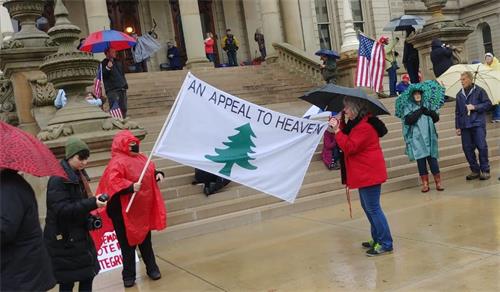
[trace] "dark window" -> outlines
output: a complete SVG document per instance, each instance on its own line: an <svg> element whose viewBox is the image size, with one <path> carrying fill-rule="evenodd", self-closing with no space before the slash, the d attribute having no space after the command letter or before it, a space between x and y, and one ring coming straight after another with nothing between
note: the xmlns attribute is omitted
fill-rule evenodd
<svg viewBox="0 0 500 292"><path fill-rule="evenodd" d="M318 26L318 31L320 43L320 48L325 49L331 49L330 27L330 23L327 4L326 0L315 0L316 15Z"/></svg>
<svg viewBox="0 0 500 292"><path fill-rule="evenodd" d="M354 29L359 31L364 32L364 22L362 9L362 5L360 0L351 0L351 5L352 13L353 17Z"/></svg>
<svg viewBox="0 0 500 292"><path fill-rule="evenodd" d="M492 42L491 31L490 26L486 23L481 23L480 26L482 31L483 43L485 53L487 53L489 52L493 54L493 47Z"/></svg>

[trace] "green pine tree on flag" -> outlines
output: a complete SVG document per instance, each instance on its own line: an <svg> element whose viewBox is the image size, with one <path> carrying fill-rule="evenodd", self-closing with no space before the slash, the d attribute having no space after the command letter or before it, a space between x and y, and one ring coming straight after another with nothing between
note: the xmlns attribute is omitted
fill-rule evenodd
<svg viewBox="0 0 500 292"><path fill-rule="evenodd" d="M215 152L219 155L205 155L205 158L217 163L225 163L224 167L218 172L224 175L230 176L233 165L236 164L243 168L250 170L254 170L258 168L250 163L249 160L253 160L256 158L251 158L248 154L256 153L250 148L256 147L252 140L252 137L257 138L252 129L249 123L248 123L234 129L239 132L235 135L227 137L231 141L222 143L229 148L223 149L215 148Z"/></svg>

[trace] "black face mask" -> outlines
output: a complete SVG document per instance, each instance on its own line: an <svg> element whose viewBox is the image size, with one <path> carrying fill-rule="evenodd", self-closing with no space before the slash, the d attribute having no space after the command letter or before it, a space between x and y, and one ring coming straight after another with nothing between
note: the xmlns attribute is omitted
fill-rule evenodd
<svg viewBox="0 0 500 292"><path fill-rule="evenodd" d="M135 153L139 153L139 145L137 144L133 145L130 146L130 151Z"/></svg>

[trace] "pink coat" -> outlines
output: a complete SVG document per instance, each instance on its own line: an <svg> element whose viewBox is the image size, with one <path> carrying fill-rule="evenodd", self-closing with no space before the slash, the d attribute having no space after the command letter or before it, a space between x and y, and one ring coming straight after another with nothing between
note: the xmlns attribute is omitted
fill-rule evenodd
<svg viewBox="0 0 500 292"><path fill-rule="evenodd" d="M335 146L336 148L335 134L327 131L325 131L324 134L323 140L322 159L326 166L329 167L332 162L332 150Z"/></svg>

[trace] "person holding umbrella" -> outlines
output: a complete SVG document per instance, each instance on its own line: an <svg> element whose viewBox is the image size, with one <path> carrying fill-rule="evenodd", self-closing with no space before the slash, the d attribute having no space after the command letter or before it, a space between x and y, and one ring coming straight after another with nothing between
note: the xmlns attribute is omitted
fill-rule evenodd
<svg viewBox="0 0 500 292"><path fill-rule="evenodd" d="M475 179L486 180L490 178L490 168L488 158L488 148L486 140L486 113L492 104L485 90L479 86L473 83L474 78L472 73L468 71L461 74L461 83L463 88L457 93L456 98L455 121L456 134L461 137L463 151L471 169L471 173L465 177L468 180L474 180ZM479 165L475 152L477 147L479 154Z"/></svg>
<svg viewBox="0 0 500 292"><path fill-rule="evenodd" d="M46 291L51 289L57 284L52 272L52 267L48 253L43 242L42 231L40 225L37 202L33 189L18 171L37 176L59 175L64 176L65 174L54 156L46 146L33 136L17 128L0 121L0 169L0 232L1 248L0 291Z"/></svg>
<svg viewBox="0 0 500 292"><path fill-rule="evenodd" d="M485 54L484 61L485 59L484 65L492 69L493 70L500 71L500 64L498 60L493 54L489 52ZM498 103L493 105L493 109L492 120L493 123L500 122L500 103Z"/></svg>
<svg viewBox="0 0 500 292"><path fill-rule="evenodd" d="M404 43L403 62L405 68L410 76L410 80L412 84L418 83L420 82L419 73L419 59L418 50L414 48L414 46L406 40L410 37L415 34L415 30L412 26L406 29L406 38Z"/></svg>
<svg viewBox="0 0 500 292"><path fill-rule="evenodd" d="M79 282L79 291L91 291L93 279L100 270L95 247L90 236L89 231L99 227L96 217L91 216L90 212L106 205L106 195L93 196L92 192L88 183L89 178L84 169L86 167L90 152L86 143L75 137L70 137L65 144L65 158L60 163L65 172L65 178L58 176L51 176L47 186L47 213L44 231L44 239L52 261L53 271L59 285L60 291L72 291L75 282Z"/></svg>
<svg viewBox="0 0 500 292"><path fill-rule="evenodd" d="M357 96L349 95L343 99L344 107L343 111L348 120L346 122L342 120L330 119L329 124L335 133L335 139L343 154L341 161L342 182L346 184L348 189L358 189L361 205L371 225L371 240L362 243L363 247L368 248L366 256L376 256L393 252L393 241L388 223L380 204L381 186L387 179L387 173L384 158L379 139L387 133L387 129L382 121L372 114L379 105L376 101L371 102L372 98L367 97L360 89ZM381 112L388 112L382 104ZM332 107L328 110L340 110ZM356 89L351 91L356 94Z"/></svg>
<svg viewBox="0 0 500 292"><path fill-rule="evenodd" d="M438 149L438 138L435 123L439 121L439 115L438 110L444 103L444 89L435 80L431 80L421 83L413 84L402 94L396 99L396 116L401 118L403 127L403 135L406 145L406 153L411 161L416 160L419 173L422 183L421 193L425 193L430 190L427 163L429 164L436 186L436 190L443 191L438 161L439 156Z"/></svg>
<svg viewBox="0 0 500 292"><path fill-rule="evenodd" d="M109 103L110 109L118 108L119 107L121 111L121 117L126 118L128 106L127 105L127 96L126 91L128 88L128 84L123 71L122 65L116 58L117 51L133 48L137 42L133 37L121 32L113 30L105 30L95 32L86 37L79 49L85 52L100 53L105 52L106 58L100 63L102 73L103 81Z"/></svg>
<svg viewBox="0 0 500 292"><path fill-rule="evenodd" d="M335 84L336 83L337 73L337 68L336 59L340 58L340 56L335 52L331 50L322 49L314 53L319 56L322 62L320 66L320 68L322 76L326 83L331 83Z"/></svg>

